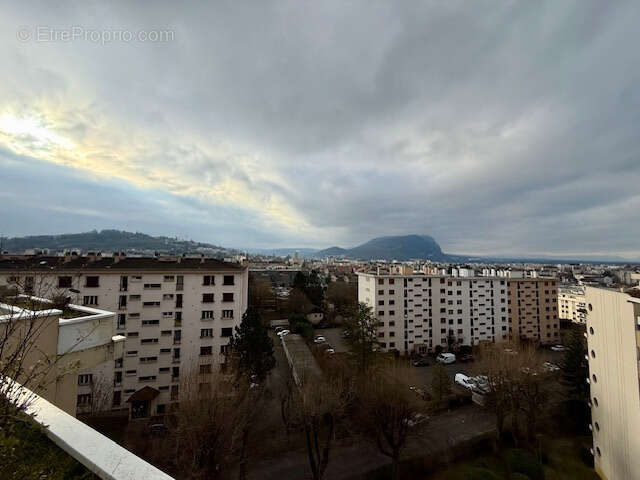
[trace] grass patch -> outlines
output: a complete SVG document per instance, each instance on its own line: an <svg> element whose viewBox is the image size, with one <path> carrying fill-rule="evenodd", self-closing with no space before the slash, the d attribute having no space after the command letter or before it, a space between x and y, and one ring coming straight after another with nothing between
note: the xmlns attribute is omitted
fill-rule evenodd
<svg viewBox="0 0 640 480"><path fill-rule="evenodd" d="M598 476L593 469L583 461L584 455L581 455L590 441L590 437L572 437L570 438L547 438L541 441L544 448L542 455L542 464L537 461L537 457L533 453L518 449L507 449L495 455L485 453L481 455L457 462L445 468L424 477L423 480L535 480L539 479L550 480L599 480Z"/></svg>
<svg viewBox="0 0 640 480"><path fill-rule="evenodd" d="M99 480L96 476L50 441L44 432L43 428L25 415L18 414L17 419L12 419L0 426L0 478L8 480Z"/></svg>

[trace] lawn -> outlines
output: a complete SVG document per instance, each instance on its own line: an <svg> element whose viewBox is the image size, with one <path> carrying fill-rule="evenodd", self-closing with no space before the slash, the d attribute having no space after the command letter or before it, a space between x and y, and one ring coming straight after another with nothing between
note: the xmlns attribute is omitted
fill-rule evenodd
<svg viewBox="0 0 640 480"><path fill-rule="evenodd" d="M495 480L502 479L525 480L600 480L595 471L584 463L581 456L582 446L590 443L590 437L574 437L572 438L550 438L543 441L546 453L541 464L536 460L536 456L524 450L506 449L498 455L487 453L471 458L457 462L428 476L423 480Z"/></svg>

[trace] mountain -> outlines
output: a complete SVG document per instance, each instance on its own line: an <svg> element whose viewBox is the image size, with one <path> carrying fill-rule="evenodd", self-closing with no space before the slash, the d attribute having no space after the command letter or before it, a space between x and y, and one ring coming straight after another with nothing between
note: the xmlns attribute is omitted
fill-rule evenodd
<svg viewBox="0 0 640 480"><path fill-rule="evenodd" d="M447 255L443 253L439 245L432 237L424 235L407 235L403 236L388 236L375 238L363 244L350 249L345 249L338 247L332 247L315 253L315 257L338 256L354 259L374 259L395 260L402 261L414 259L428 259L436 261L442 261L447 260Z"/></svg>
<svg viewBox="0 0 640 480"><path fill-rule="evenodd" d="M1 250L18 253L28 249L47 249L58 252L68 249L79 249L84 252L89 251L156 251L166 253L205 253L223 256L238 253L234 250L228 249L210 244L162 236L156 237L141 233L137 233L115 230L105 230L99 231L95 230L90 232L71 234L31 236L0 239Z"/></svg>

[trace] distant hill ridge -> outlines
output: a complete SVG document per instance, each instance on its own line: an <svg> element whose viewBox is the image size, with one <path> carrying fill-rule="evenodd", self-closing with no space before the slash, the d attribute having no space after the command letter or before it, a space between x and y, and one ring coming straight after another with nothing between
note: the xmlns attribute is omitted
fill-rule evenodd
<svg viewBox="0 0 640 480"><path fill-rule="evenodd" d="M366 260L375 259L404 261L414 259L428 259L436 261L445 261L449 257L443 253L438 243L431 236L413 234L415 235L393 236L387 236L375 238L361 245L348 249L335 246L327 249L318 251L315 255L316 257L337 256L341 256L345 258Z"/></svg>
<svg viewBox="0 0 640 480"><path fill-rule="evenodd" d="M185 253L196 252L200 249L218 250L221 255L237 253L232 249L228 249L211 244L162 236L157 237L137 232L131 232L115 230L95 230L89 232L70 234L29 236L23 237L6 238L1 241L2 250L17 253L30 249L48 249L54 251L60 251L73 248L85 251L118 251L147 250L172 253Z"/></svg>

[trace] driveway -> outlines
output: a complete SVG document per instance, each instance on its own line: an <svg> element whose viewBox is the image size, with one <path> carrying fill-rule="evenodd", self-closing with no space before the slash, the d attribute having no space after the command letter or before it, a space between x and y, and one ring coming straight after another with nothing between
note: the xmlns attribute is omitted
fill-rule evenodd
<svg viewBox="0 0 640 480"><path fill-rule="evenodd" d="M326 339L328 343L332 346L337 353L345 353L349 351L349 347L345 340L341 336L343 329L341 328L328 328L326 329L316 329L313 335L323 335Z"/></svg>

